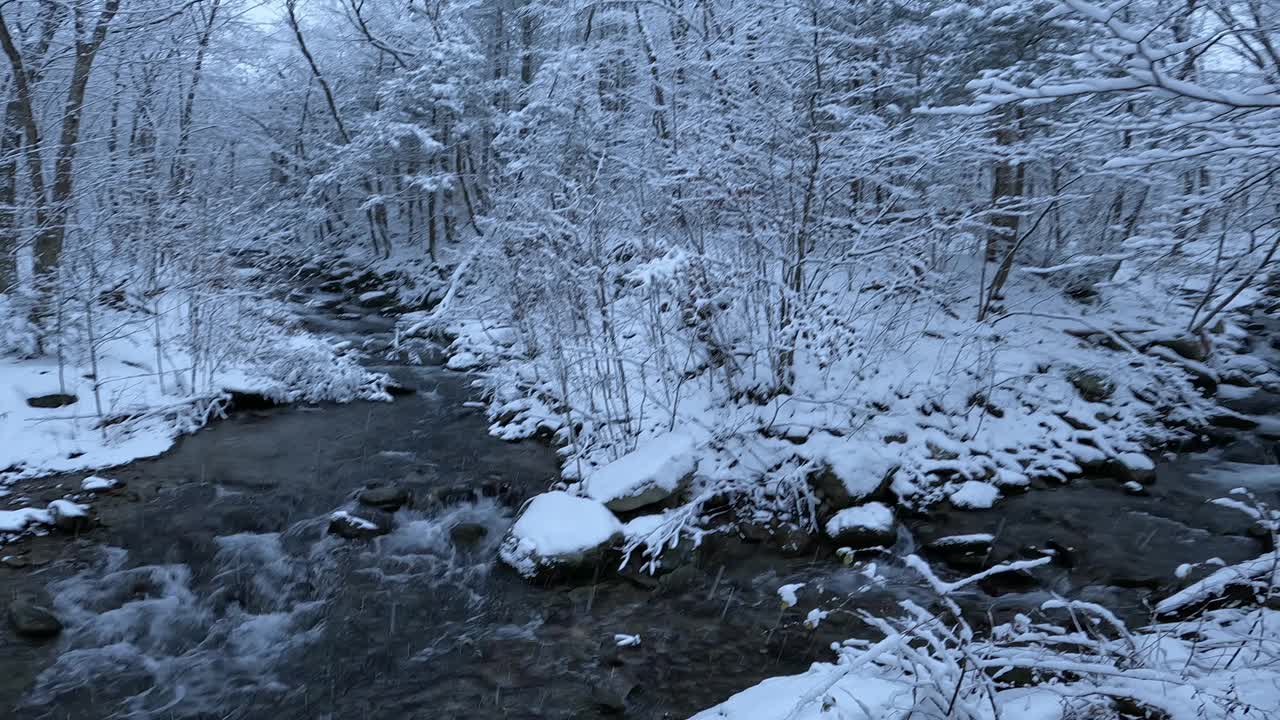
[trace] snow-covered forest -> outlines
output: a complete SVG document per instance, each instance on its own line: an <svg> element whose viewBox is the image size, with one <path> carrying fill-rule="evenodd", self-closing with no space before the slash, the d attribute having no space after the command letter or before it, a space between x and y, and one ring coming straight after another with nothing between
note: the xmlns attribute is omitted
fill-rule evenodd
<svg viewBox="0 0 1280 720"><path fill-rule="evenodd" d="M279 527L240 528L209 540L221 548L234 533L317 534L409 555L408 527L493 534L473 572L522 575L533 594L617 581L662 593L689 565L718 604L726 567L706 559L726 539L821 565L844 580L773 582L762 596L778 619L756 642L768 654L787 632L808 638L800 676L758 667L704 718L1247 718L1280 716L1280 478L1274 446L1280 432L1280 112L1280 3L1276 0L781 0L3 0L0 24L0 556L66 533L94 538L126 484L106 469L161 455L226 418L283 407L327 413L379 412L440 388L404 380L405 368L440 365L470 393L457 403L502 442L550 448L555 468L525 492L495 478L469 488L492 516L414 515L443 489L395 478L369 458L451 442L415 429L415 447L358 450L341 507L311 513L303 490ZM1055 537L1022 547L1028 507L1054 512L1061 491L1102 480L1115 504L1144 498L1188 529L1248 544L1241 554L1160 555L1129 591L1142 613L1107 607L1051 579L1089 566ZM183 686L168 703L142 691L110 717L260 717L229 696ZM77 653L91 636L140 643L93 626L79 585L45 604ZM77 684L57 677L66 655L14 698L55 710ZM1248 481L1166 486L1174 468L1221 461ZM635 713L634 684L620 691L612 672L589 712ZM317 689L273 700L304 718L338 712L330 683L326 708ZM995 583L1024 599L995 611L970 594ZM649 631L621 627L609 653L643 652ZM576 716L550 698L517 717ZM297 620L300 604L236 612ZM1244 525L1199 524L1206 503ZM858 598L910 585L888 608ZM152 688L176 678L146 653ZM213 448L193 481L235 450ZM372 705L368 717L412 717ZM651 681L645 694L680 693Z"/></svg>

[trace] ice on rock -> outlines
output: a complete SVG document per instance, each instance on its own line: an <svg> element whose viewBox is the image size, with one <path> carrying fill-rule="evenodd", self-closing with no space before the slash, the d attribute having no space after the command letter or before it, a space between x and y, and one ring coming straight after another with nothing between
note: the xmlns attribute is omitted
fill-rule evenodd
<svg viewBox="0 0 1280 720"><path fill-rule="evenodd" d="M665 500L680 489L689 480L697 466L697 444L694 437L687 433L677 431L662 434L641 443L637 448L594 472L585 482L586 494L616 512L625 512Z"/></svg>
<svg viewBox="0 0 1280 720"><path fill-rule="evenodd" d="M500 558L523 576L532 577L549 572L573 569L593 564L607 547L622 538L623 526L604 504L590 498L578 497L559 490L534 497L505 536L499 552Z"/></svg>

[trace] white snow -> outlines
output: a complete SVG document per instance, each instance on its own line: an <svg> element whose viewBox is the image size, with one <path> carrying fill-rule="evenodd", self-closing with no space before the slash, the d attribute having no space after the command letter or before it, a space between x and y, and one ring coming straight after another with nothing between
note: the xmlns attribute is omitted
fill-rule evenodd
<svg viewBox="0 0 1280 720"><path fill-rule="evenodd" d="M120 481L96 475L92 475L83 479L81 483L81 489L85 491L100 491L113 489L120 485Z"/></svg>
<svg viewBox="0 0 1280 720"><path fill-rule="evenodd" d="M633 635L629 634L614 634L614 640L616 647L638 647L641 643L641 637L637 634Z"/></svg>
<svg viewBox="0 0 1280 720"><path fill-rule="evenodd" d="M951 502L959 508L972 509L984 509L992 507L1001 495L999 490L994 484L978 481L966 481L949 494Z"/></svg>
<svg viewBox="0 0 1280 720"><path fill-rule="evenodd" d="M794 606L798 603L797 592L804 587L807 583L793 583L780 586L776 591L784 608L789 608Z"/></svg>
<svg viewBox="0 0 1280 720"><path fill-rule="evenodd" d="M89 511L89 506L60 498L49 503L46 509L27 507L11 510L0 510L0 534L18 535L30 531L35 527L52 525L59 518L86 517Z"/></svg>
<svg viewBox="0 0 1280 720"><path fill-rule="evenodd" d="M500 550L500 557L524 576L532 576L544 565L552 565L567 561L608 543L621 536L623 527L614 515L601 503L592 499L571 495L562 491L553 491L533 497L511 529Z"/></svg>
<svg viewBox="0 0 1280 720"><path fill-rule="evenodd" d="M152 299L163 319L160 331L166 341L161 359L157 361L151 315L100 308L100 323L117 329L96 344L96 388L91 361L79 346L67 346L63 370L54 356L25 359L14 356L0 356L0 470L0 485L22 478L97 469L161 454L181 435L198 430L222 412L225 390L244 390L286 401L389 399L381 388L386 376L366 371L353 359L337 355L326 339L303 332L290 323L282 305L259 298L218 319L220 331L232 334L237 341L218 348L220 363L210 367L194 361L183 345L188 332L181 319L186 317L185 294ZM27 399L57 393L75 396L76 402L59 408L31 408Z"/></svg>
<svg viewBox="0 0 1280 720"><path fill-rule="evenodd" d="M89 506L62 499L50 501L48 508L55 518L62 518L83 517L88 515Z"/></svg>
<svg viewBox="0 0 1280 720"><path fill-rule="evenodd" d="M985 533L976 533L972 534L954 535L940 538L933 541L930 544L936 547L961 546L967 545L988 544L994 541L994 535Z"/></svg>
<svg viewBox="0 0 1280 720"><path fill-rule="evenodd" d="M1123 464L1127 468L1134 471L1149 471L1154 470L1155 466L1152 460L1145 454L1133 452L1128 452L1116 455L1116 460Z"/></svg>
<svg viewBox="0 0 1280 720"><path fill-rule="evenodd" d="M1167 614L1218 596L1232 585L1245 585L1255 582L1260 582L1274 586L1280 586L1280 551L1272 551L1252 560L1223 568L1159 602L1156 607L1156 614ZM1184 572L1180 566L1179 572Z"/></svg>
<svg viewBox="0 0 1280 720"><path fill-rule="evenodd" d="M365 530L378 530L377 524L364 518L352 514L347 511L339 510L331 513L330 519L343 521L349 524L353 527Z"/></svg>
<svg viewBox="0 0 1280 720"><path fill-rule="evenodd" d="M584 483L587 495L616 511L627 511L664 498L676 490L682 482L692 474L697 466L696 441L692 433L676 431L656 436L638 445L635 449L592 473Z"/></svg>
<svg viewBox="0 0 1280 720"><path fill-rule="evenodd" d="M383 290L371 290L358 295L358 301L362 302L362 303L387 297L390 293Z"/></svg>
<svg viewBox="0 0 1280 720"><path fill-rule="evenodd" d="M27 507L14 510L0 510L0 533L21 533L27 530L31 525L47 525L54 522L49 510Z"/></svg>
<svg viewBox="0 0 1280 720"><path fill-rule="evenodd" d="M894 513L887 505L877 502L873 502L840 510L826 523L826 531L829 536L835 537L849 530L863 530L889 532L894 526Z"/></svg>
<svg viewBox="0 0 1280 720"><path fill-rule="evenodd" d="M450 357L446 364L449 369L457 371L465 371L477 368L483 364L481 358L474 354L469 352L461 352L455 354Z"/></svg>

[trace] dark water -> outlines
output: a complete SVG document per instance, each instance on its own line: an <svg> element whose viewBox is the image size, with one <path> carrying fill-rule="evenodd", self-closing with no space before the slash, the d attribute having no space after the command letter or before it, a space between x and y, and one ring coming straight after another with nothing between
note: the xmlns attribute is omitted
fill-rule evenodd
<svg viewBox="0 0 1280 720"><path fill-rule="evenodd" d="M469 407L468 377L430 366L384 368L417 393L391 402L245 412L182 441L171 454L115 470L134 496L98 502L105 526L62 548L39 571L2 571L5 582L46 587L68 628L54 643L37 647L6 634L0 638L0 705L24 718L425 718L684 717L768 676L801 671L835 640L866 631L851 613L835 614L814 633L801 627L802 609L779 613L776 587L802 581L850 598L850 609L887 610L898 597L921 594L917 582L888 558L877 559L889 582L871 588L862 564L842 568L824 547L800 558L734 540L712 539L690 568L654 591L614 576L577 588L532 586L495 562L496 545L515 514L511 504L485 497L441 507L420 502L395 514L395 530L372 542L350 542L325 534L329 512L354 505L354 494L371 481L395 481L425 498L438 486L509 484L516 499L542 490L557 476L554 452L539 444L508 444L487 436L483 414ZM1212 453L1166 463L1149 496L1128 497L1114 481L1089 481L1012 498L989 513L951 513L912 526L920 538L962 532L999 532L996 554L1009 557L1050 539L1077 548L1074 567L1045 571L1045 589L994 598L976 591L964 599L975 610L1027 608L1057 591L1118 603L1133 618L1177 564L1217 555L1230 563L1260 551L1239 517L1202 501L1242 483L1233 471L1264 483L1268 466L1247 465L1239 472ZM387 329L387 321L314 316L311 322L334 334L364 337ZM489 534L475 546L454 546L448 530L459 521L481 523ZM639 648L616 648L614 633L640 634ZM896 552L911 552L914 543L905 533Z"/></svg>

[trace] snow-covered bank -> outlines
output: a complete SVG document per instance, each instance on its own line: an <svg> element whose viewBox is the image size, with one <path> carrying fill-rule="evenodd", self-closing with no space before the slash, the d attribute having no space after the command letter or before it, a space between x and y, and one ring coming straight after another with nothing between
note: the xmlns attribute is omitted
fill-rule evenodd
<svg viewBox="0 0 1280 720"><path fill-rule="evenodd" d="M862 619L879 637L833 645L836 661L815 663L805 674L767 679L694 716L693 720L788 720L851 717L903 720L914 716L979 719L1068 720L1075 718L1162 718L1166 720L1237 720L1270 716L1280 708L1280 581L1274 552L1252 561L1223 569L1163 600L1156 610L1165 613L1197 603L1199 611L1181 619L1131 630L1107 609L1097 604L1055 597L1005 623L980 632L968 624L950 595L981 576L1027 564L1016 563L953 582L942 582L922 559L912 556L906 560L938 594L930 609L909 600L900 603L901 616L883 619L862 611ZM1232 499L1229 504L1250 514L1274 541L1280 514L1249 494L1247 503ZM809 616L821 618L825 612L815 607Z"/></svg>
<svg viewBox="0 0 1280 720"><path fill-rule="evenodd" d="M686 315L654 299L674 296L689 260L675 251L623 276L632 279L608 310L610 341L581 336L535 337L508 305L468 303L441 312L410 314L401 325L403 336L430 334L450 340L451 368L474 371L491 398L492 431L504 438L551 437L561 447L566 482L606 501L619 493L618 464L670 436L698 437L680 469L662 480L673 488L682 475L680 499L699 502L730 497L743 517L816 529L838 510L872 500L889 500L921 509L945 501L958 508L983 508L1038 481L1062 482L1086 472L1114 475L1122 481L1147 482L1154 466L1147 455L1159 447L1195 441L1254 423L1218 405L1218 388L1229 399L1252 387L1280 388L1280 376L1249 350L1246 310L1268 297L1243 293L1221 320L1199 336L1184 335L1195 292L1144 276L1104 287L1099 295L1080 302L1035 277L1020 277L1007 288L1001 315L981 323L955 315L963 268L946 279L921 283L920 292L871 300L835 290L826 297L827 311L846 313L846 328L825 338L815 333L794 353L795 375L789 386L768 392L759 367L760 386L750 387L751 366L768 362L767 352L689 332ZM665 458L626 462L640 485L647 466L676 461ZM692 508L671 518L697 525L700 512Z"/></svg>
<svg viewBox="0 0 1280 720"><path fill-rule="evenodd" d="M36 358L24 357L23 320L0 295L0 325L9 328L6 343L0 350L0 487L21 478L106 467L162 453L182 434L193 432L226 413L235 396L255 396L276 403L389 399L384 375L368 372L330 340L301 331L286 307L259 294L246 294L204 311L202 332L217 336L194 338L187 300L171 294L152 299L147 309L124 304L94 308L93 328L70 328L63 344Z"/></svg>

